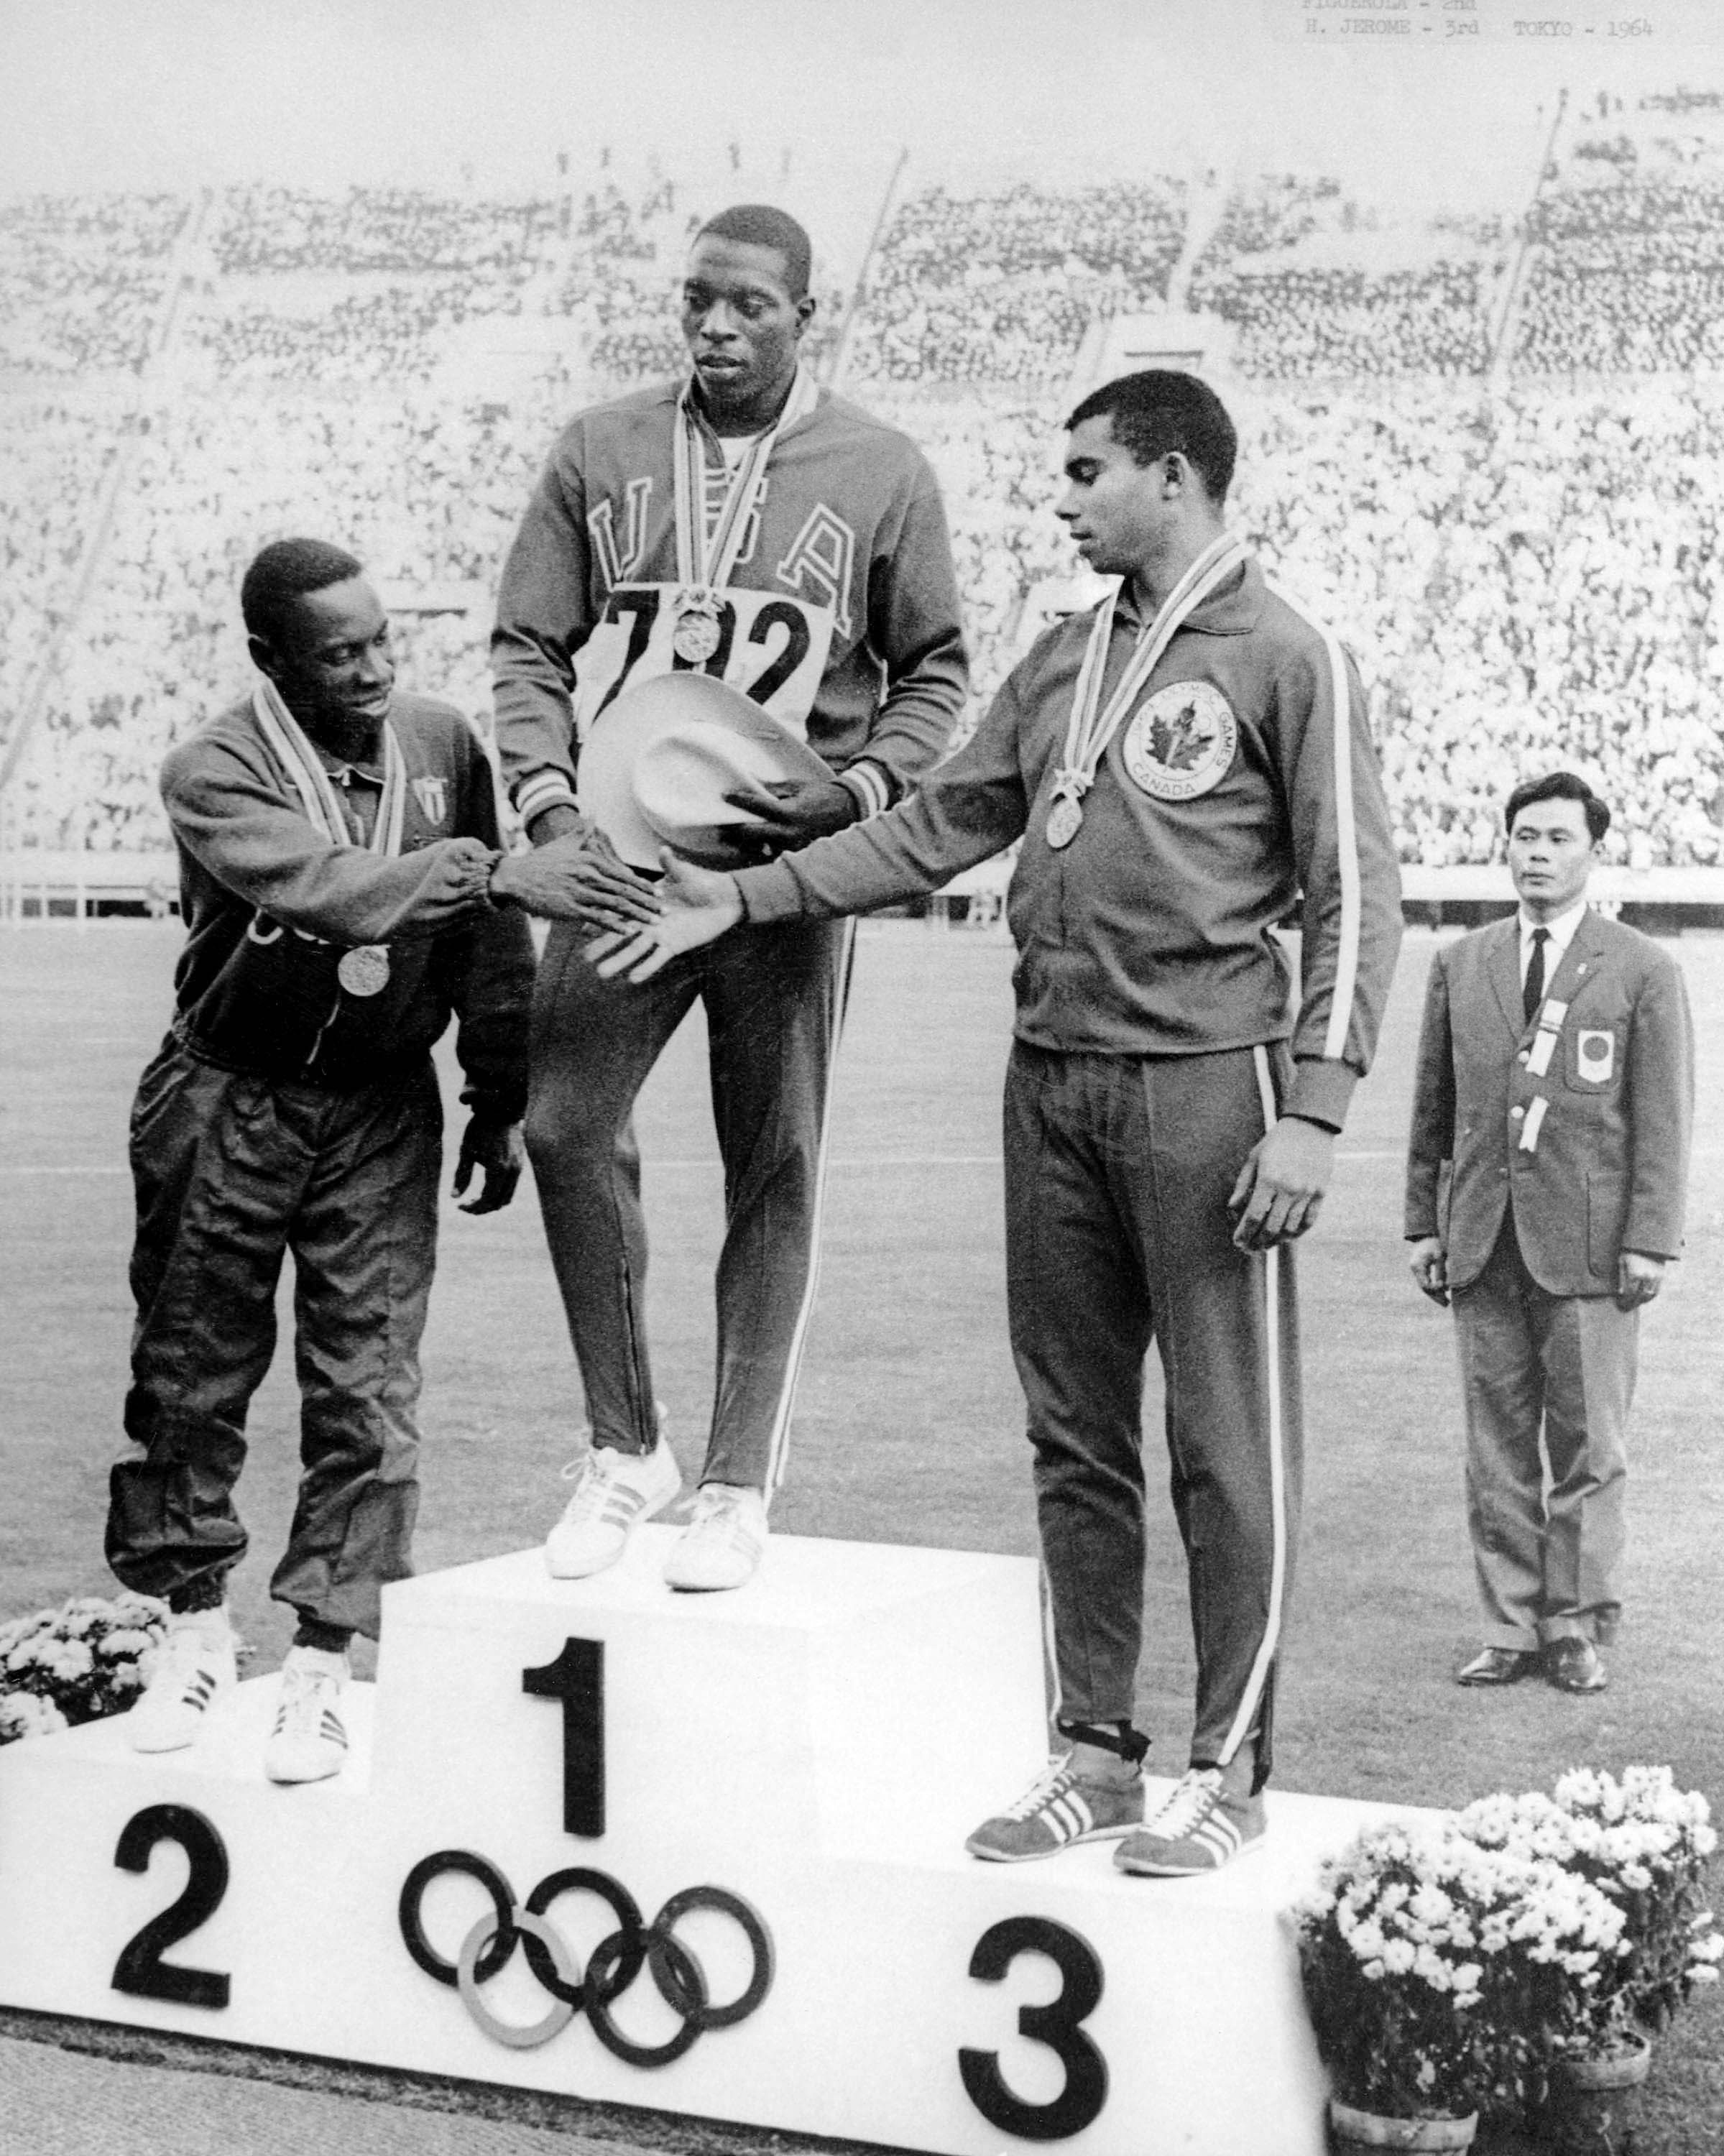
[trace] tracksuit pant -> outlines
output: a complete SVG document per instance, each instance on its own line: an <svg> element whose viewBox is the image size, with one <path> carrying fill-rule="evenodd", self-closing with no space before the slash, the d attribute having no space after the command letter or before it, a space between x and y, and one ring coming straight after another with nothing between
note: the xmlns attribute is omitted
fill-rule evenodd
<svg viewBox="0 0 1724 2156"><path fill-rule="evenodd" d="M430 1061L403 1082L347 1093L271 1083L203 1062L171 1039L142 1075L132 1113L131 1148L138 1216L130 1276L136 1307L125 1424L136 1450L113 1467L106 1554L126 1587L198 1606L212 1599L249 1545L233 1496L244 1459L246 1411L275 1348L275 1292L285 1251L295 1255L295 1361L300 1393L302 1480L285 1552L271 1579L272 1596L326 1623L377 1635L381 1584L408 1575L417 1502L418 1356L434 1262L443 1118Z"/></svg>
<svg viewBox="0 0 1724 2156"><path fill-rule="evenodd" d="M1533 1279L1521 1256L1511 1211L1480 1276L1453 1296L1467 1434L1466 1487L1469 1524L1487 1645L1527 1651L1560 1636L1581 1636L1609 1645L1620 1624L1620 1564L1625 1545L1626 1428L1636 1373L1639 1311L1622 1312L1611 1296L1555 1296Z"/></svg>
<svg viewBox="0 0 1724 2156"><path fill-rule="evenodd" d="M717 1271L717 1365L710 1442L702 1480L773 1491L782 1477L798 1370L814 1298L832 1071L847 992L854 927L846 921L736 927L706 948L678 957L647 985L602 980L582 952L590 931L554 925L537 975L527 1137L552 1255L584 1387L594 1444L640 1454L653 1448L658 1426L644 1320L647 1247L632 1110L641 1085L697 997L706 1007L712 1106L725 1175L726 1232Z"/></svg>
<svg viewBox="0 0 1724 2156"><path fill-rule="evenodd" d="M1225 1765L1248 1737L1257 1738L1256 1785L1270 1774L1275 1670L1290 1579L1300 1496L1302 1435L1291 1251L1249 1255L1234 1249L1227 1200L1248 1152L1273 1121L1286 1065L1280 1048L1145 1058L1049 1051L1017 1044L1008 1069L1003 1113L1008 1308L1013 1350L1024 1392L1061 1716L1099 1723L1131 1719L1142 1637L1146 1493L1141 1430L1145 1356L1154 1340L1162 1361L1173 1509L1186 1554L1198 1671L1192 1760Z"/></svg>

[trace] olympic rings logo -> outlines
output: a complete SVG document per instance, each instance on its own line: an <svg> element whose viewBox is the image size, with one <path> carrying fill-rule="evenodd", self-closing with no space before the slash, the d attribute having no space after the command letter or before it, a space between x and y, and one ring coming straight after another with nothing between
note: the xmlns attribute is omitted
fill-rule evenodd
<svg viewBox="0 0 1724 2156"><path fill-rule="evenodd" d="M646 2068L666 2066L683 2056L705 2031L738 2025L761 2005L773 1982L774 1958L770 1933L756 1912L738 1896L713 1886L695 1886L671 1896L649 1926L628 1889L603 1872L582 1866L561 1870L540 1881L522 1905L500 1870L472 1852L449 1849L423 1858L407 1876L398 1904L403 1939L413 1962L439 1983L455 1988L475 2023L493 2040L514 2049L534 2048L551 2041L582 2011L603 2047L629 2065ZM700 1963L675 1931L680 1919L697 1909L714 1910L735 1920L748 1943L752 1963L750 1981L736 1999L714 2005ZM493 1907L467 1932L453 1964L438 1953L426 1938L421 1914L424 1892L434 1879L449 1873L465 1874L485 1887ZM490 2009L480 1987L505 1968L519 1941L536 1979L554 2002L540 2020L525 2025L504 2021ZM636 2042L618 2028L609 2010L646 1968L663 1999L683 2023L675 2035L659 2046ZM546 1915L559 1897L580 1892L604 1902L616 1918L616 1927L593 1948L583 1972Z"/></svg>

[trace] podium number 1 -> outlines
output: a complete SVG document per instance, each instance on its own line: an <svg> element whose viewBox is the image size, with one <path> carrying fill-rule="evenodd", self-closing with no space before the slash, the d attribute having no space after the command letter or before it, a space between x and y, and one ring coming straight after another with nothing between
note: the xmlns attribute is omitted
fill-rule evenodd
<svg viewBox="0 0 1724 2156"><path fill-rule="evenodd" d="M522 1671L522 1691L531 1695L558 1699L562 1706L563 1766L563 1826L569 1835L592 1839L602 1837L606 1831L606 1783L603 1715L603 1642L569 1637L554 1661Z"/></svg>

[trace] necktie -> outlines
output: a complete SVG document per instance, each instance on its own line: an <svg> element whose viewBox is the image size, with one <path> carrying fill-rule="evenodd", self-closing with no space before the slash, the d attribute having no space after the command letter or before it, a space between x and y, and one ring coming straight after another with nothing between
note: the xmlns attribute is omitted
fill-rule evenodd
<svg viewBox="0 0 1724 2156"><path fill-rule="evenodd" d="M1532 947L1523 988L1523 1014L1525 1023L1531 1024L1542 1000L1545 981L1545 947L1550 938L1548 930L1537 927L1532 932Z"/></svg>

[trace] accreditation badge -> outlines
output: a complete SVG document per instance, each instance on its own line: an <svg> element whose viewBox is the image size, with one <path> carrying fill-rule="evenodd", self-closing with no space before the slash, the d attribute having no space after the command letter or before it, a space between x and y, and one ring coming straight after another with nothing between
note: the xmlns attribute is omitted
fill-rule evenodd
<svg viewBox="0 0 1724 2156"><path fill-rule="evenodd" d="M1578 1076L1587 1082L1599 1084L1609 1082L1614 1072L1614 1036L1613 1031L1588 1029L1578 1032L1576 1045Z"/></svg>
<svg viewBox="0 0 1724 2156"><path fill-rule="evenodd" d="M1211 683L1199 680L1174 684L1149 696L1131 720L1121 751L1127 773L1143 791L1159 800L1183 803L1203 796L1218 786L1231 767L1238 746L1239 726L1227 699Z"/></svg>

